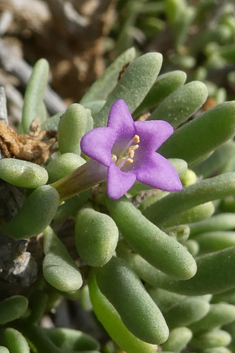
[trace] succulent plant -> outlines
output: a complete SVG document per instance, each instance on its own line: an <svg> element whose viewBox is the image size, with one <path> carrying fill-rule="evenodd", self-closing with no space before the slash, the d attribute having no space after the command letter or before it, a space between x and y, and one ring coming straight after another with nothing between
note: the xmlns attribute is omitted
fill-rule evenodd
<svg viewBox="0 0 235 353"><path fill-rule="evenodd" d="M100 351L100 345L96 339L82 332L64 328L46 328L39 324L45 312L55 310L62 297L82 301L89 312L93 311L115 344L103 347L101 352L114 353L120 349L128 353L153 353L158 351L179 352L186 348L188 352L227 353L234 349L235 294L235 242L234 238L235 218L234 212L235 174L234 153L235 101L224 102L206 110L204 105L208 94L206 85L199 81L186 82L186 73L178 70L159 75L162 63L162 54L153 52L134 58L134 49L129 49L118 57L78 103L71 104L66 111L49 118L42 100L48 77L48 64L45 58L36 63L26 90L22 121L19 135L4 123L0 140L3 157L0 161L0 177L6 189L11 187L13 194L20 191L21 201L17 211L10 215L2 212L0 222L2 232L17 249L21 243L22 249L12 255L16 273L16 259L23 255L30 269L33 260L37 273L26 286L22 286L20 293L3 292L0 304L0 352L68 353L73 352L96 353ZM72 222L73 230L67 246L63 236L68 222ZM7 275L0 277L6 282L10 282L9 271ZM33 250L33 243L39 253Z"/></svg>

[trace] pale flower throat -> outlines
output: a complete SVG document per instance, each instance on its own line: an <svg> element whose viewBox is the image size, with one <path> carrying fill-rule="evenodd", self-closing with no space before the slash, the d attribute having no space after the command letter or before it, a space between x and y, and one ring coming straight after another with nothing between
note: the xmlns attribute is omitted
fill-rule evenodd
<svg viewBox="0 0 235 353"><path fill-rule="evenodd" d="M140 142L140 139L138 135L135 135L131 141L127 144L121 152L119 156L118 156L114 154L111 155L113 162L121 169L125 164L129 164L133 163L134 159L135 152L139 147L138 143ZM134 145L132 144L135 143Z"/></svg>

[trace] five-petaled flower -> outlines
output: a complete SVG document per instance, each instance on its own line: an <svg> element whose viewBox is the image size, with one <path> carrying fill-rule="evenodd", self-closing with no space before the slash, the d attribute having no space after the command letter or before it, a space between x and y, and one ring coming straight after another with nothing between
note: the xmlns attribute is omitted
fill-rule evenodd
<svg viewBox="0 0 235 353"><path fill-rule="evenodd" d="M176 171L169 161L155 151L170 137L173 132L173 127L165 121L158 120L154 121L134 121L124 100L120 99L115 102L111 108L108 119L107 127L101 127L93 129L83 136L81 143L81 149L84 154L92 159L67 176L52 184L58 191L62 200L69 198L107 179L107 193L109 197L115 200L121 197L132 187L136 180L155 188L167 191L177 191L182 189L182 184Z"/></svg>
<svg viewBox="0 0 235 353"><path fill-rule="evenodd" d="M152 121L134 121L124 100L120 99L115 102L111 108L108 119L107 127L99 127L88 132L81 140L81 148L82 152L105 167L107 183L107 192L109 197L113 199L117 199L124 195L133 185L137 180L154 188L169 191L174 191L181 190L182 186L178 174L169 161L159 154L156 151L173 132L173 127L165 121L158 120Z"/></svg>

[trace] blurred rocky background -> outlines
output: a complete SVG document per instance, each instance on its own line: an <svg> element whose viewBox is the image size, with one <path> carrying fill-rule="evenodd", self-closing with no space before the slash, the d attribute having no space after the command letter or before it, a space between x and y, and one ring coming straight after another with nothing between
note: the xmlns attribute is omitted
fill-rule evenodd
<svg viewBox="0 0 235 353"><path fill-rule="evenodd" d="M188 80L198 79L208 84L210 98L209 106L220 102L229 94L233 100L235 83L235 6L233 1L201 0L89 0L0 0L0 85L4 86L6 94L10 119L15 126L21 118L21 113L24 91L33 66L38 59L44 57L49 61L51 71L50 88L46 91L45 99L49 115L65 110L66 106L74 102L78 102L90 86L103 72L106 67L122 52L133 45L139 54L151 51L160 51L164 57L162 73L177 69L185 70L188 75Z"/></svg>

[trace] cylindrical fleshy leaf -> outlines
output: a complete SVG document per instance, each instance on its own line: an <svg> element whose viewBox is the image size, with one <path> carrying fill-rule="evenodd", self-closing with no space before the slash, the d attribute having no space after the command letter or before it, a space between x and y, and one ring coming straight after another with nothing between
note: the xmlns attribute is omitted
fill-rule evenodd
<svg viewBox="0 0 235 353"><path fill-rule="evenodd" d="M149 109L159 104L160 103L174 91L185 83L187 77L185 72L178 70L170 72L169 72L159 76L154 84L142 102L139 106L135 111L133 115L137 116L141 113L146 109Z"/></svg>
<svg viewBox="0 0 235 353"><path fill-rule="evenodd" d="M202 82L198 81L193 81L179 88L168 96L152 113L148 120L164 120L170 123L173 127L177 127L195 113L205 102L207 98L208 92L206 86Z"/></svg>
<svg viewBox="0 0 235 353"><path fill-rule="evenodd" d="M19 239L33 237L39 235L50 223L54 216L59 205L59 195L57 191L52 187L48 185L45 185L38 188L31 193L16 216L9 222L3 225L5 232L10 236Z"/></svg>
<svg viewBox="0 0 235 353"><path fill-rule="evenodd" d="M178 327L180 328L176 328L170 331L170 334L168 339L162 346L162 350L165 351L174 352L178 353L182 351L187 345L189 341L190 341L192 337L192 333L191 330L186 327Z"/></svg>
<svg viewBox="0 0 235 353"><path fill-rule="evenodd" d="M89 265L96 267L102 266L110 260L113 255L118 241L119 233L118 229L114 221L109 216L89 208L85 208L87 209L83 209L77 214L75 228L75 239L77 250L82 259Z"/></svg>
<svg viewBox="0 0 235 353"><path fill-rule="evenodd" d="M221 326L225 325L235 320L235 307L234 305L230 305L226 303L217 303L219 304L214 304L210 305L210 309L206 316L197 322L194 323L190 325L190 328L194 333L204 331L209 331Z"/></svg>
<svg viewBox="0 0 235 353"><path fill-rule="evenodd" d="M0 325L4 325L19 318L20 317L25 313L28 306L28 301L26 297L20 295L16 295L6 299L0 302L0 313L1 311L0 320Z"/></svg>
<svg viewBox="0 0 235 353"><path fill-rule="evenodd" d="M107 96L115 87L118 81L119 74L123 67L125 65L132 61L135 57L135 48L130 48L120 55L105 71L93 84L83 97L80 102L82 105L86 105L91 102L99 100L105 100Z"/></svg>
<svg viewBox="0 0 235 353"><path fill-rule="evenodd" d="M46 110L43 101L44 94L46 87L48 79L49 69L49 65L46 59L39 59L35 65L27 86L24 98L24 103L22 113L22 126L25 133L29 133L29 127L31 123L35 118L39 118L42 122L46 120Z"/></svg>
<svg viewBox="0 0 235 353"><path fill-rule="evenodd" d="M174 0L167 0L166 3L166 13L169 21L171 25L173 25L179 21L180 21L182 14L185 9L187 4L185 0L178 0L180 1Z"/></svg>
<svg viewBox="0 0 235 353"><path fill-rule="evenodd" d="M0 353L10 353L10 351L8 350L9 349L3 346L0 346Z"/></svg>
<svg viewBox="0 0 235 353"><path fill-rule="evenodd" d="M107 122L108 116L110 109L114 102L118 99L124 99L129 108L131 113L137 108L144 98L155 81L157 77L161 67L162 63L162 55L159 53L148 53L141 56L132 62L130 66L127 68L122 77L112 92L108 95L106 103L99 113L94 116L94 121L95 127L100 126L105 126Z"/></svg>
<svg viewBox="0 0 235 353"><path fill-rule="evenodd" d="M167 0L166 3L166 14L169 21L173 28L173 35L177 46L183 44L187 37L189 27L191 24L195 16L195 8L191 6L188 6L187 2L184 0Z"/></svg>
<svg viewBox="0 0 235 353"><path fill-rule="evenodd" d="M151 297L163 313L164 312L165 312L175 305L179 302L183 300L184 300L185 296L175 293L167 291L163 289L150 286L147 286L147 290Z"/></svg>
<svg viewBox="0 0 235 353"><path fill-rule="evenodd" d="M183 244L187 249L191 255L195 257L196 256L198 255L200 248L198 242L192 239L190 239L186 241Z"/></svg>
<svg viewBox="0 0 235 353"><path fill-rule="evenodd" d="M93 115L90 109L89 108L87 109L86 107L85 111L86 115L86 120L85 133L86 133L93 129L94 123L94 121L92 115Z"/></svg>
<svg viewBox="0 0 235 353"><path fill-rule="evenodd" d="M44 277L48 283L60 291L69 292L77 290L81 287L82 283L82 278L78 268L65 247L49 226L44 232L44 249L45 257L43 261L43 273Z"/></svg>
<svg viewBox="0 0 235 353"><path fill-rule="evenodd" d="M30 349L26 339L20 332L12 328L6 328L4 331L4 338L6 345L10 350L11 353L30 353Z"/></svg>
<svg viewBox="0 0 235 353"><path fill-rule="evenodd" d="M93 309L89 293L89 289L87 284L83 286L80 292L81 292L80 301L81 306L84 311L91 312Z"/></svg>
<svg viewBox="0 0 235 353"><path fill-rule="evenodd" d="M218 147L211 156L201 163L196 166L195 165L194 171L195 171L197 175L201 176L201 175L205 178L212 174L216 172L221 168L234 156L235 152L235 146L234 142L230 141L229 141L224 144L223 145Z"/></svg>
<svg viewBox="0 0 235 353"><path fill-rule="evenodd" d="M213 178L207 179L185 188L181 191L172 193L161 199L153 204L143 211L143 214L151 221L155 224L159 225L164 223L174 216L191 208L204 203L215 200L223 198L230 195L234 195L235 191L235 173L225 173L227 174L220 175Z"/></svg>
<svg viewBox="0 0 235 353"><path fill-rule="evenodd" d="M223 103L205 112L199 117L195 119L176 131L158 150L158 152L167 158L181 158L187 161L190 166L197 161L201 157L212 151L217 147L233 137L235 130L235 102L229 102Z"/></svg>
<svg viewBox="0 0 235 353"><path fill-rule="evenodd" d="M176 226L177 225L197 222L205 219L209 217L213 214L215 209L213 203L211 202L207 202L207 203L196 206L190 209L180 213L172 217L161 225L161 227L170 227L174 225Z"/></svg>
<svg viewBox="0 0 235 353"><path fill-rule="evenodd" d="M49 175L49 183L52 183L64 177L82 165L87 162L82 158L82 157L74 153L65 153L63 154L58 156L50 161L46 167L46 169Z"/></svg>
<svg viewBox="0 0 235 353"><path fill-rule="evenodd" d="M164 316L167 323L170 329L172 328L184 326L188 326L188 325L201 319L208 313L210 307L209 303L208 303L202 299L198 298L194 297L196 298L187 298L177 303L164 313Z"/></svg>
<svg viewBox="0 0 235 353"><path fill-rule="evenodd" d="M91 274L89 280L89 288L90 296L94 311L98 319L104 327L110 336L120 347L122 349L128 353L154 353L157 347L146 342L140 340L129 331L123 323L119 315L113 306L101 292L97 285L96 280L94 274Z"/></svg>
<svg viewBox="0 0 235 353"><path fill-rule="evenodd" d="M194 224L190 224L190 237L195 236L198 234L209 232L231 230L235 228L235 214L233 213L221 213L223 214L218 214L212 217L202 221Z"/></svg>
<svg viewBox="0 0 235 353"><path fill-rule="evenodd" d="M207 253L220 250L227 248L231 246L235 246L235 232L230 231L219 231L217 232L211 232L203 233L195 237L195 240L199 243L200 247L200 253Z"/></svg>
<svg viewBox="0 0 235 353"><path fill-rule="evenodd" d="M56 352L54 353L59 353L61 352L52 341L48 338L44 332L45 329L36 325L28 324L26 320L21 320L21 322L19 328L20 331L28 340L32 342L34 347L36 347L36 351L38 352L49 353Z"/></svg>
<svg viewBox="0 0 235 353"><path fill-rule="evenodd" d="M44 328L42 331L56 346L62 349L64 353L65 351L72 352L85 351L92 352L99 349L100 347L99 342L97 341L89 335L80 331L72 329L64 328Z"/></svg>
<svg viewBox="0 0 235 353"><path fill-rule="evenodd" d="M126 253L124 258L141 279L153 286L155 286L177 293L185 295L194 296L218 293L228 290L235 287L235 280L234 276L235 266L235 247L232 247L213 253L200 256L196 258L197 265L197 271L195 276L189 280L181 281L176 281L155 268L137 254Z"/></svg>
<svg viewBox="0 0 235 353"><path fill-rule="evenodd" d="M0 160L0 178L9 183L19 187L28 188L36 188L43 185L47 183L48 178L48 174L46 170L42 167L36 164L27 161L10 158L7 158Z"/></svg>
<svg viewBox="0 0 235 353"><path fill-rule="evenodd" d="M176 278L183 279L191 278L196 273L196 265L194 259L182 245L174 239L170 237L146 219L136 207L127 200L128 199L124 197L115 202L111 199L107 199L107 206L111 214L123 236L132 248L154 266L164 272Z"/></svg>
<svg viewBox="0 0 235 353"><path fill-rule="evenodd" d="M98 285L101 291L116 309L126 327L139 339L152 344L159 344L164 342L168 337L168 328L160 311L146 291L137 275L134 273L124 260L113 257L107 264L100 268L96 268L95 273Z"/></svg>
<svg viewBox="0 0 235 353"><path fill-rule="evenodd" d="M213 348L209 348L204 350L204 349L200 352L205 353L231 353L233 352L229 349L225 347L217 347Z"/></svg>
<svg viewBox="0 0 235 353"><path fill-rule="evenodd" d="M157 284L161 287L170 290L174 291L178 293L189 295L201 295L211 293L219 293L232 288L235 286L235 280L234 276L235 266L235 246L223 250L201 256L197 258L197 263L198 269L196 275L192 279L185 281L171 281L165 277L161 279L157 280L157 277L155 284Z"/></svg>
<svg viewBox="0 0 235 353"><path fill-rule="evenodd" d="M194 347L200 349L214 348L226 346L231 342L231 337L229 333L223 330L215 330L204 333L192 339L191 343L192 347Z"/></svg>
<svg viewBox="0 0 235 353"><path fill-rule="evenodd" d="M61 153L71 153L80 154L80 141L82 137L86 131L87 117L87 113L85 108L79 104L73 103L75 104L70 105L62 116L59 123L58 130L58 139L59 149Z"/></svg>

